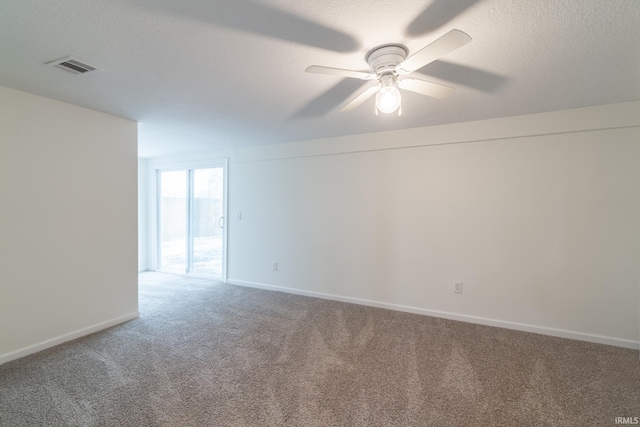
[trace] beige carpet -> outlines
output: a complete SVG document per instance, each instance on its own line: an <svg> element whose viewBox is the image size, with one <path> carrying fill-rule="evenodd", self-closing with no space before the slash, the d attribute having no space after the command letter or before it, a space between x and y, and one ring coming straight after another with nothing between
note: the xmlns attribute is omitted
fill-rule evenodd
<svg viewBox="0 0 640 427"><path fill-rule="evenodd" d="M140 304L141 318L73 342L0 366L0 426L580 426L615 426L615 417L640 416L640 362L636 351L341 303L154 273L140 275Z"/></svg>

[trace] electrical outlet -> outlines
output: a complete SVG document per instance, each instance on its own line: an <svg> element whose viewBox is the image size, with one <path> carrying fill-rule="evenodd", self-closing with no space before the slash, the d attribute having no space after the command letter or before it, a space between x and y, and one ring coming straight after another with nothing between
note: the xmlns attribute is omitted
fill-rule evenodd
<svg viewBox="0 0 640 427"><path fill-rule="evenodd" d="M272 269L273 271L277 271L278 269L278 264L277 262L273 262L272 265Z"/></svg>
<svg viewBox="0 0 640 427"><path fill-rule="evenodd" d="M454 285L454 293L462 293L463 291L463 282L455 282Z"/></svg>
<svg viewBox="0 0 640 427"><path fill-rule="evenodd" d="M237 220L242 220L242 212L240 211L238 211L236 216L237 218Z"/></svg>

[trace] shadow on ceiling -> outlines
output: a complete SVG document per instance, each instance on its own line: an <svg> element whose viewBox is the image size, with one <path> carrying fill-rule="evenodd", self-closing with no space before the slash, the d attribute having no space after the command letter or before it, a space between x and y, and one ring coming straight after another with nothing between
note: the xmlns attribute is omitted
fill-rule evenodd
<svg viewBox="0 0 640 427"><path fill-rule="evenodd" d="M428 64L420 70L420 73L453 83L482 91L482 92L493 93L497 92L500 88L506 84L508 78L491 72L449 62L441 60L437 60Z"/></svg>
<svg viewBox="0 0 640 427"><path fill-rule="evenodd" d="M179 2L168 0L139 0L134 2L126 1L126 5L132 5L174 16L182 16L189 19L246 32L337 52L352 52L359 50L359 43L355 38L348 34L296 15L253 0L222 0L213 2L209 1L183 0Z"/></svg>
<svg viewBox="0 0 640 427"><path fill-rule="evenodd" d="M405 31L405 35L412 37L420 36L436 30L440 28L481 0L434 0L427 8L412 21Z"/></svg>
<svg viewBox="0 0 640 427"><path fill-rule="evenodd" d="M343 103L355 92L368 82L364 80L356 79L344 79L305 105L288 119L295 120L307 119L322 116L327 114Z"/></svg>

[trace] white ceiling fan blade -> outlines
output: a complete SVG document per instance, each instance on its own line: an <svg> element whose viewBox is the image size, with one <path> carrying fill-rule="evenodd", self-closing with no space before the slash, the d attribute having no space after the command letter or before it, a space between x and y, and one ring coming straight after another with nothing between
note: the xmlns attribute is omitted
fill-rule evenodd
<svg viewBox="0 0 640 427"><path fill-rule="evenodd" d="M443 56L468 43L472 40L470 36L461 31L455 29L450 31L441 37L414 54L396 66L396 72L399 74L406 74L414 71Z"/></svg>
<svg viewBox="0 0 640 427"><path fill-rule="evenodd" d="M378 84L377 86L372 86L368 88L362 92L349 102L340 109L340 111L349 111L359 106L365 101L376 93L377 93L380 88Z"/></svg>
<svg viewBox="0 0 640 427"><path fill-rule="evenodd" d="M311 73L333 75L344 77L360 79L366 80L376 77L370 73L358 71L335 68L322 66L313 65L306 68L305 72Z"/></svg>
<svg viewBox="0 0 640 427"><path fill-rule="evenodd" d="M436 98L443 98L450 94L455 88L423 80L410 78L407 78L399 81L400 88L424 95Z"/></svg>

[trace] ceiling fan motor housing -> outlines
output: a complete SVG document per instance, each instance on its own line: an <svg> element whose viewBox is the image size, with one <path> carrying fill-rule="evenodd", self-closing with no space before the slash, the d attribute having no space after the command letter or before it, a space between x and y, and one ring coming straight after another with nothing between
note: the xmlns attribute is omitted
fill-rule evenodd
<svg viewBox="0 0 640 427"><path fill-rule="evenodd" d="M396 44L390 44L377 47L368 52L365 58L370 67L371 71L379 76L396 72L395 71L396 65L404 61L407 55L407 50L404 46Z"/></svg>

